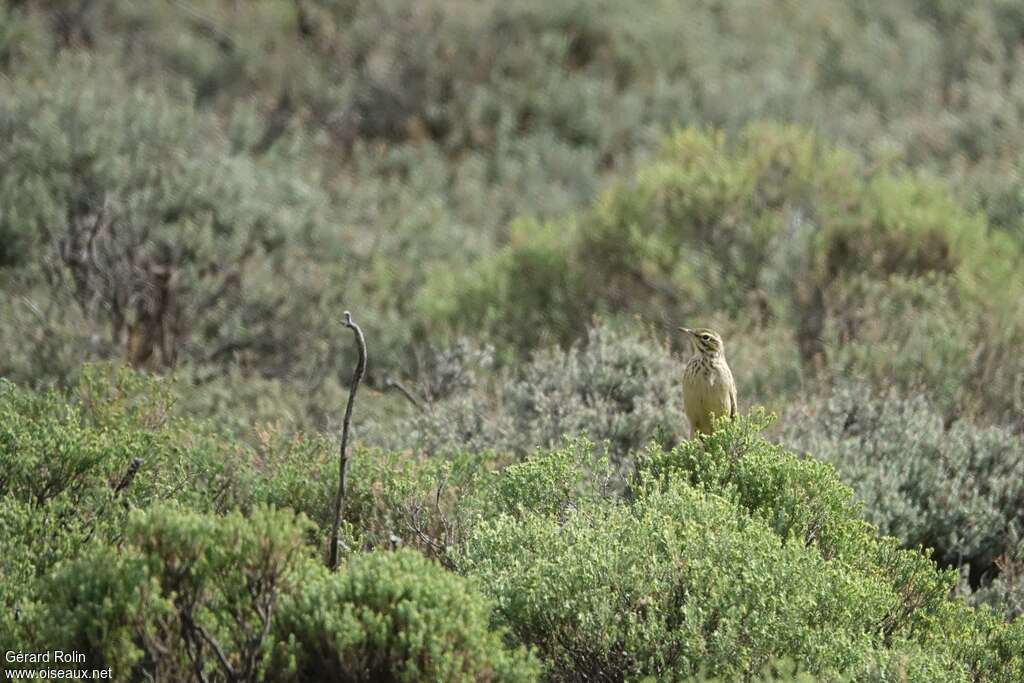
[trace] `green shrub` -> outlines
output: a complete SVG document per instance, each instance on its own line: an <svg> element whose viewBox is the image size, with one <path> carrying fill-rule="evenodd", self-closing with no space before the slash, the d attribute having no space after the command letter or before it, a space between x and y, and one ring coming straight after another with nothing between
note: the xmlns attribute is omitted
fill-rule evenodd
<svg viewBox="0 0 1024 683"><path fill-rule="evenodd" d="M0 499L0 522L4 531L0 540L0 642L7 644L23 642L21 629L36 607L34 588L37 579L65 560L79 556L96 532L97 521L82 513L66 499L52 499L39 506L7 496ZM107 533L111 528L104 524L100 530Z"/></svg>
<svg viewBox="0 0 1024 683"><path fill-rule="evenodd" d="M890 387L903 394L911 394L926 388L931 401L951 417L961 410L959 406L972 398L971 378L979 366L972 336L964 333L969 313L956 305L956 284L945 277L912 278L895 276L882 281L873 281L867 278L854 279L837 297L836 314L826 325L825 344L836 377L857 377L875 387ZM999 390L985 392L994 398Z"/></svg>
<svg viewBox="0 0 1024 683"><path fill-rule="evenodd" d="M870 576L884 576L889 586L891 602L883 622L879 625L886 638L923 631L946 610L945 598L956 583L953 571L937 572L929 554L903 550L895 538L877 535L876 530L861 517L859 504L854 501L854 492L842 483L831 465L809 458L800 458L757 434L772 421L762 413L731 423L705 440L685 442L669 453L652 448L640 462L641 482L648 476L656 488L679 478L694 486L717 492L753 516L762 520L783 539L794 539L806 546L815 548L826 561L838 561Z"/></svg>
<svg viewBox="0 0 1024 683"><path fill-rule="evenodd" d="M157 378L110 366L85 367L73 397L54 390L35 393L0 379L0 460L6 474L0 482L0 498L9 497L39 507L52 500L65 501L79 510L79 518L87 520L109 514L116 518L123 506L112 502L115 497L128 506L146 506L153 501L173 497L182 503L204 509L227 510L245 499L243 482L248 474L244 455L197 423L182 420L171 413L171 398L166 384Z"/></svg>
<svg viewBox="0 0 1024 683"><path fill-rule="evenodd" d="M176 641L173 596L162 595L158 580L152 576L146 558L132 549L119 554L113 546L96 545L64 564L44 579L23 584L19 590L33 601L22 601L18 627L6 633L8 644L16 644L23 650L37 647L46 652L50 647L83 653L90 668L102 669L111 668L114 680L132 680L144 671L169 677L189 675L183 645Z"/></svg>
<svg viewBox="0 0 1024 683"><path fill-rule="evenodd" d="M755 516L761 517L782 538L792 537L817 548L826 559L839 557L848 562L856 562L863 551L867 526L859 517L852 491L841 482L834 469L815 460L796 458L779 445L766 442L759 432L769 425L773 419L761 413L756 413L733 428L716 432L706 439L685 441L671 451L653 447L641 456L638 467L643 476L661 482L681 479L694 486L707 488L729 498Z"/></svg>
<svg viewBox="0 0 1024 683"><path fill-rule="evenodd" d="M766 417L723 422L715 434L668 449L653 443L641 454L628 490L619 492L606 453L581 440L493 471L502 461L486 453L444 459L403 452L354 451L344 530L345 568L331 575L321 565L337 464L334 440L261 428L254 448L230 448L201 427L174 417L167 385L129 371L110 373L98 368L87 371L72 401L55 391L35 393L4 384L0 399L9 468L0 502L0 521L9 532L0 539L0 639L28 650L63 645L87 653L91 666L114 668L120 678L183 678L201 669L209 680L305 679L316 669L338 679L537 679L542 665L549 678L724 677L849 676L856 680L1015 681L1024 671L1024 623L950 599L956 572L937 570L927 554L906 549L868 524L830 464L795 456L760 436ZM1002 579L971 597L1012 611L1013 569L1001 558ZM117 462L147 433L145 466L119 491ZM389 554L380 551L399 544L418 549Z"/></svg>
<svg viewBox="0 0 1024 683"><path fill-rule="evenodd" d="M278 640L274 674L284 680L363 681L387 680L400 681L535 681L540 671L536 661L522 649L510 650L502 643L501 634L488 627L490 606L466 580L448 572L416 552L407 551L377 552L356 556L336 575L321 569L311 570L298 589L286 597L275 616L274 631Z"/></svg>
<svg viewBox="0 0 1024 683"><path fill-rule="evenodd" d="M399 545L415 548L431 558L446 562L448 550L461 542L480 477L501 463L489 453L449 453L445 458L400 451L386 451L357 447L350 451L349 480L345 503L343 541L350 552L373 548L385 549ZM323 437L289 436L278 431L262 430L254 454L260 475L252 480L252 502L290 508L306 515L316 524L309 540L318 547L325 548L333 517L332 513L338 478L337 441Z"/></svg>
<svg viewBox="0 0 1024 683"><path fill-rule="evenodd" d="M571 249L574 226L560 221L557 227L542 225L532 221L519 221L512 225L509 243L483 260L480 266L466 273L438 268L431 276L417 302L420 316L437 327L439 322L461 334L483 329L488 336L523 352L551 343L568 343L577 338L581 329L597 309L592 304L593 294L587 291L581 276L586 266L574 258Z"/></svg>
<svg viewBox="0 0 1024 683"><path fill-rule="evenodd" d="M248 503L247 483L253 475L248 453L220 440L205 427L173 417L168 383L138 373L99 366L85 368L73 396L55 390L32 392L0 379L0 515L5 533L0 541L0 612L0 630L15 629L14 615L32 612L34 582L87 551L94 543L122 543L130 510L169 500L204 511L222 511Z"/></svg>
<svg viewBox="0 0 1024 683"><path fill-rule="evenodd" d="M667 321L702 310L734 309L759 282L771 238L782 230L788 201L811 197L836 174L845 179L855 176L850 161L827 156L811 138L792 132L752 134L734 149L727 146L723 134L680 133L665 144L660 158L640 171L634 184L615 186L574 223L524 224L509 245L478 268L465 274L430 297L430 301L445 301L455 324L479 328L521 347L531 347L546 331L556 331L561 339L578 337L581 325L593 311L640 313L650 320ZM520 296L519 282L542 284L543 300ZM525 269L523 258L542 249L551 255ZM754 155L766 140L772 143L761 158ZM782 195L770 203L759 198L764 194Z"/></svg>
<svg viewBox="0 0 1024 683"><path fill-rule="evenodd" d="M745 524L728 503L691 489L655 495L633 511L620 506L566 510L562 517L527 514L521 519L505 516L483 522L468 542L457 566L479 580L496 599L501 620L522 642L535 645L552 666L555 679L565 681L582 674L592 678L615 679L661 673L679 677L693 675L703 668L712 674L736 677L757 672L772 656L797 656L821 673L851 665L868 624L852 617L855 595L861 614L872 611L865 603L881 601L864 586L850 586L838 572L830 573L819 556L794 542L784 545L762 524ZM849 590L845 605L832 594Z"/></svg>
<svg viewBox="0 0 1024 683"><path fill-rule="evenodd" d="M628 500L618 500L605 492L573 493L589 468L601 466L559 452L540 454L495 476L492 512L483 515L454 556L457 569L476 579L496 602L498 621L522 643L536 647L556 679L719 676L725 679L752 678L780 657L799 661L799 670L826 679L848 674L858 680L900 680L903 675L939 674L937 680L966 681L977 670L982 680L1000 680L999 671L1016 672L1024 662L1010 650L998 649L1017 636L947 598L955 577L938 571L926 555L900 548L894 539L881 537L857 515L852 491L839 482L830 466L794 457L756 435L765 421L729 425L703 442L686 442L669 453L654 447L639 465L638 479ZM945 640L955 636L970 644L951 650ZM501 500L524 502L503 507Z"/></svg>
<svg viewBox="0 0 1024 683"><path fill-rule="evenodd" d="M42 650L56 642L86 655L91 667L112 668L121 680L132 680L140 676L179 680L201 672L218 680L257 681L265 677L273 643L270 636L271 620L282 595L293 590L296 572L307 554L303 536L306 522L290 513L260 508L247 517L235 512L221 518L160 505L133 515L126 528L126 549L118 554L109 547L95 547L81 559L67 562L42 582L38 599L45 599L28 628Z"/></svg>

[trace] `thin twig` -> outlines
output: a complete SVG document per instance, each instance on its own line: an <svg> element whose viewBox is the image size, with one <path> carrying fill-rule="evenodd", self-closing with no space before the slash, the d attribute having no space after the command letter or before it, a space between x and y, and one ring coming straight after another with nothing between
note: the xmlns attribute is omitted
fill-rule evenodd
<svg viewBox="0 0 1024 683"><path fill-rule="evenodd" d="M414 406L420 411L424 411L425 409L423 405L409 389L399 381L389 376L384 379L384 389L394 389L398 391Z"/></svg>
<svg viewBox="0 0 1024 683"><path fill-rule="evenodd" d="M122 492L131 483L138 472L143 462L142 458L135 457L130 463L123 477L114 489L114 495L116 496Z"/></svg>
<svg viewBox="0 0 1024 683"><path fill-rule="evenodd" d="M176 7L187 16L188 21L197 32L211 39L222 52L229 54L236 50L236 40L212 19L204 15L194 8L181 0L169 0L170 3Z"/></svg>
<svg viewBox="0 0 1024 683"><path fill-rule="evenodd" d="M187 619L191 626L199 635L213 650L219 662L230 680L234 680L237 676L235 671L229 661L220 645L206 630L202 625L197 622L191 616Z"/></svg>
<svg viewBox="0 0 1024 683"><path fill-rule="evenodd" d="M344 311L344 325L353 331L356 339L358 352L358 360L350 385L350 391L343 422L341 441L339 449L339 482L334 504L334 516L330 544L328 567L332 570L336 570L338 563L338 551L339 531L347 485L347 476L348 464L347 445L353 408L356 392L365 372L367 357L365 338L361 329L357 324L353 322L349 311Z"/></svg>
<svg viewBox="0 0 1024 683"><path fill-rule="evenodd" d="M116 486L113 486L113 497L117 498L132 482L144 462L141 458L136 457L132 459L125 473ZM86 541L90 541L96 528L96 519L94 519L92 527L90 528L86 537ZM130 503L126 500L122 503L125 509L129 509ZM0 491L5 487L0 486Z"/></svg>

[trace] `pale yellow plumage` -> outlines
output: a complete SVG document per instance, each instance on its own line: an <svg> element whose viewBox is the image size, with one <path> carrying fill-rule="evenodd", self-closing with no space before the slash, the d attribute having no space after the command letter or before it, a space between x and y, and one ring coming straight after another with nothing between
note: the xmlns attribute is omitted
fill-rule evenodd
<svg viewBox="0 0 1024 683"><path fill-rule="evenodd" d="M701 433L710 434L712 430L714 416L736 417L738 410L735 381L724 355L724 344L720 335L711 330L703 328L694 329L680 328L689 338L695 353L685 366L683 380L684 409L690 422L692 438Z"/></svg>

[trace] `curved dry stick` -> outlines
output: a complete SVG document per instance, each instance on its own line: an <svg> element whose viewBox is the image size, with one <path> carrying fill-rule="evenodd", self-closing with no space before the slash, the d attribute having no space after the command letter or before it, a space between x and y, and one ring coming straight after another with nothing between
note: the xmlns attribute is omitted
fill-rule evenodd
<svg viewBox="0 0 1024 683"><path fill-rule="evenodd" d="M404 397L408 401L416 408L421 411L426 410L422 404L410 390L400 382L389 376L384 378L384 389L394 389L400 392Z"/></svg>
<svg viewBox="0 0 1024 683"><path fill-rule="evenodd" d="M343 422L341 441L339 449L339 480L337 492L334 503L334 516L330 544L328 567L333 570L337 569L338 559L339 531L347 485L347 474L348 466L347 445L351 418L356 392L365 372L367 357L365 339L361 328L353 322L349 311L344 311L344 325L353 331L356 339L358 351L358 360L350 386L350 391Z"/></svg>

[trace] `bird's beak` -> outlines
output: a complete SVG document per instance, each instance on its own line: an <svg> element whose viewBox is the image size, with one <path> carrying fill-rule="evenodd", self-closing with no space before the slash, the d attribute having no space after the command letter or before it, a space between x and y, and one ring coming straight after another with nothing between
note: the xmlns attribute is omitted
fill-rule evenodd
<svg viewBox="0 0 1024 683"><path fill-rule="evenodd" d="M692 336L693 332L690 328L682 327L681 327L676 328L680 331L684 332L685 334L690 335Z"/></svg>

